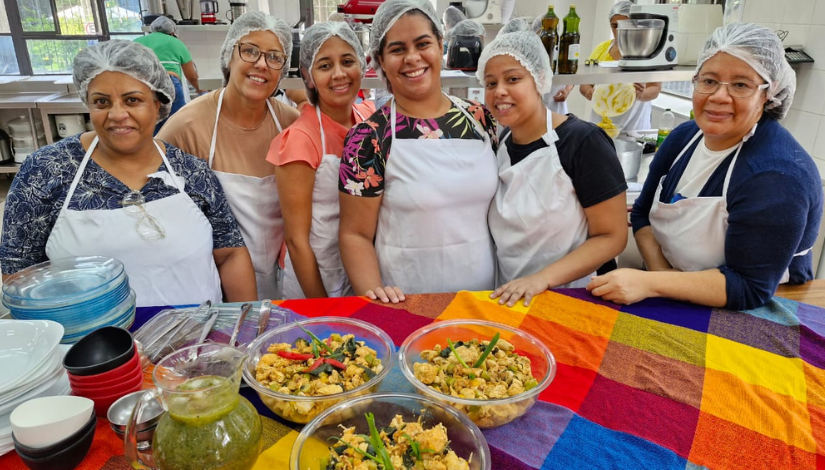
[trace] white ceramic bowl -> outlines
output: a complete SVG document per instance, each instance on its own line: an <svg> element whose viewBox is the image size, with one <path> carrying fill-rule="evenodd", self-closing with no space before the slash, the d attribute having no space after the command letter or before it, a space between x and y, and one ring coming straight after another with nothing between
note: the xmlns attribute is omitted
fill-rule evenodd
<svg viewBox="0 0 825 470"><path fill-rule="evenodd" d="M18 442L28 447L37 448L47 447L71 436L83 427L88 421L93 412L94 402L88 398L73 396L55 396L32 399L20 405L11 412L10 419L13 433Z"/></svg>

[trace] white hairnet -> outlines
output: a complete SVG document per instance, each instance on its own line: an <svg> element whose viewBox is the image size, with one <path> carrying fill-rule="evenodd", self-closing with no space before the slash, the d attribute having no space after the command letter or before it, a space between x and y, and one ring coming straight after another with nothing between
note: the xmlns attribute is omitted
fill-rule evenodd
<svg viewBox="0 0 825 470"><path fill-rule="evenodd" d="M504 25L498 33L499 34L505 34L518 31L529 31L533 29L527 19L520 17L518 18L514 18Z"/></svg>
<svg viewBox="0 0 825 470"><path fill-rule="evenodd" d="M460 22L466 20L465 14L460 10L454 6L448 6L445 10L442 16L444 26L446 30L450 29Z"/></svg>
<svg viewBox="0 0 825 470"><path fill-rule="evenodd" d="M164 33L170 35L176 34L177 26L174 21L169 18L165 16L160 16L151 23L150 28L151 32L159 32Z"/></svg>
<svg viewBox="0 0 825 470"><path fill-rule="evenodd" d="M543 97L549 94L552 88L552 78L553 74L548 55L539 37L530 30L522 30L509 33L500 34L484 48L479 59L476 76L483 87L486 66L488 61L498 55L509 55L518 61L533 77L538 93Z"/></svg>
<svg viewBox="0 0 825 470"><path fill-rule="evenodd" d="M530 29L535 33L539 33L542 28L542 21L543 17L538 15L533 21ZM501 34L505 28L513 24L512 28L509 32L513 32L517 30L515 28L520 26L512 23L515 20L511 20L502 30L499 34Z"/></svg>
<svg viewBox="0 0 825 470"><path fill-rule="evenodd" d="M87 97L89 84L95 77L104 72L118 72L129 76L146 84L154 93L161 104L158 118L158 122L164 119L169 115L175 95L174 86L167 72L160 63L156 55L152 50L141 44L126 40L110 40L84 48L75 57L73 63L73 82L84 105L88 106Z"/></svg>
<svg viewBox="0 0 825 470"><path fill-rule="evenodd" d="M378 77L382 79L386 87L390 87L380 66L378 58L381 52L381 46L386 33L390 30L397 20L410 11L417 10L430 20L434 31L439 40L443 39L443 32L435 11L429 0L387 0L378 7L374 16L370 35L369 54L371 58L371 63Z"/></svg>
<svg viewBox="0 0 825 470"><path fill-rule="evenodd" d="M266 14L259 11L252 11L239 16L230 27L221 50L220 65L223 76L223 86L227 85L230 72L229 65L235 46L241 38L255 31L268 31L273 33L278 39L284 49L286 57L285 69L289 68L292 50L292 31L289 25L284 21L271 15ZM286 73L282 68L279 79L278 85Z"/></svg>
<svg viewBox="0 0 825 470"><path fill-rule="evenodd" d="M696 70L696 74L700 73L703 63L718 53L723 52L742 60L754 69L770 86L767 90L768 101L765 105L765 112L780 120L784 118L791 106L796 87L796 76L785 58L784 50L781 41L775 32L759 25L746 23L733 23L716 29L706 42L698 57Z"/></svg>
<svg viewBox="0 0 825 470"><path fill-rule="evenodd" d="M624 16L629 17L631 8L633 5L633 3L629 1L623 0L614 4L609 14L608 21L612 20L613 16L620 15Z"/></svg>
<svg viewBox="0 0 825 470"><path fill-rule="evenodd" d="M445 42L449 42L452 38L459 37L483 37L485 32L484 28L481 24L469 19L459 22L445 33Z"/></svg>
<svg viewBox="0 0 825 470"><path fill-rule="evenodd" d="M361 70L361 77L363 78L366 68L365 56L360 41L350 26L344 22L324 22L314 24L305 31L300 47L299 66L302 72L302 77L306 88L309 101L313 105L317 103L317 91L314 87L311 71L318 52L326 41L334 36L341 39L352 47L354 54L358 57Z"/></svg>

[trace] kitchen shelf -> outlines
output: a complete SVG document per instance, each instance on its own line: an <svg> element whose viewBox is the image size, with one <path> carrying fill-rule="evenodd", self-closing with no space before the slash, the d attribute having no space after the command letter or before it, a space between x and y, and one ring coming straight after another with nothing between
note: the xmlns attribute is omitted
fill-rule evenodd
<svg viewBox="0 0 825 470"><path fill-rule="evenodd" d="M88 109L81 101L78 94L74 93L63 93L59 94L55 94L53 97L44 99L37 102L37 108L45 110L56 110L60 113L87 113Z"/></svg>
<svg viewBox="0 0 825 470"><path fill-rule="evenodd" d="M0 162L0 174L15 174L20 170L21 164L10 161L5 162Z"/></svg>
<svg viewBox="0 0 825 470"><path fill-rule="evenodd" d="M50 92L30 93L21 92L23 93L6 93L0 94L0 109L29 109L36 108L38 101L52 97L57 97L59 93Z"/></svg>
<svg viewBox="0 0 825 470"><path fill-rule="evenodd" d="M177 31L206 31L215 32L219 31L224 32L228 32L231 25L229 24L209 24L187 25L183 25L177 24ZM144 26L140 29L144 32L151 32L150 26Z"/></svg>

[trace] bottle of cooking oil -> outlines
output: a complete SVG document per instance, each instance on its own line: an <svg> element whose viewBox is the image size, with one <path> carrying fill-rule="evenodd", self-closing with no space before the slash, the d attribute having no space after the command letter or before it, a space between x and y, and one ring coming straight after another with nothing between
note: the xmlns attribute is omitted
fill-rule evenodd
<svg viewBox="0 0 825 470"><path fill-rule="evenodd" d="M675 123L675 116L669 107L663 114L661 118L657 136L657 140L656 149L658 150L663 142L669 134L673 128Z"/></svg>
<svg viewBox="0 0 825 470"><path fill-rule="evenodd" d="M548 5L548 12L542 17L541 26L540 37L550 60L552 69L555 74L558 59L559 49L559 36L557 30L559 19L554 10L554 5Z"/></svg>
<svg viewBox="0 0 825 470"><path fill-rule="evenodd" d="M563 33L560 39L558 63L559 74L575 74L577 71L578 60L579 56L580 40L579 28L580 18L576 13L575 4L571 4L569 12L565 17L563 21Z"/></svg>

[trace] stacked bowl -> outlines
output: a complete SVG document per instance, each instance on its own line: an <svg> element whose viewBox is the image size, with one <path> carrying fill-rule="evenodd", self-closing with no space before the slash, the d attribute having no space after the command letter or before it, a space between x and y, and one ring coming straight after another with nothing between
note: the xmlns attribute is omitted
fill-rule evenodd
<svg viewBox="0 0 825 470"><path fill-rule="evenodd" d="M129 327L135 319L135 293L130 288L128 278L122 263L112 258L92 256L61 258L34 265L10 276L2 285L2 303L9 309L12 318L26 320L52 320L64 325L63 343L74 343L95 329L106 326Z"/></svg>
<svg viewBox="0 0 825 470"><path fill-rule="evenodd" d="M64 328L58 323L47 321L0 320L0 455L7 453L13 449L12 428L9 416L17 406L36 397L68 394L70 392L67 377L61 363L64 351L59 344Z"/></svg>
<svg viewBox="0 0 825 470"><path fill-rule="evenodd" d="M131 333L122 328L110 326L101 328L89 334L72 346L64 358L63 365L68 372L69 382L74 395L89 398L94 402L95 411L98 415L105 416L110 406L121 397L142 389L143 375L139 354Z"/></svg>
<svg viewBox="0 0 825 470"><path fill-rule="evenodd" d="M92 410L92 401L81 397L65 396L33 399L17 407L11 414L11 420L15 450L26 465L33 470L69 470L75 468L84 458L90 449L95 432L97 419Z"/></svg>

